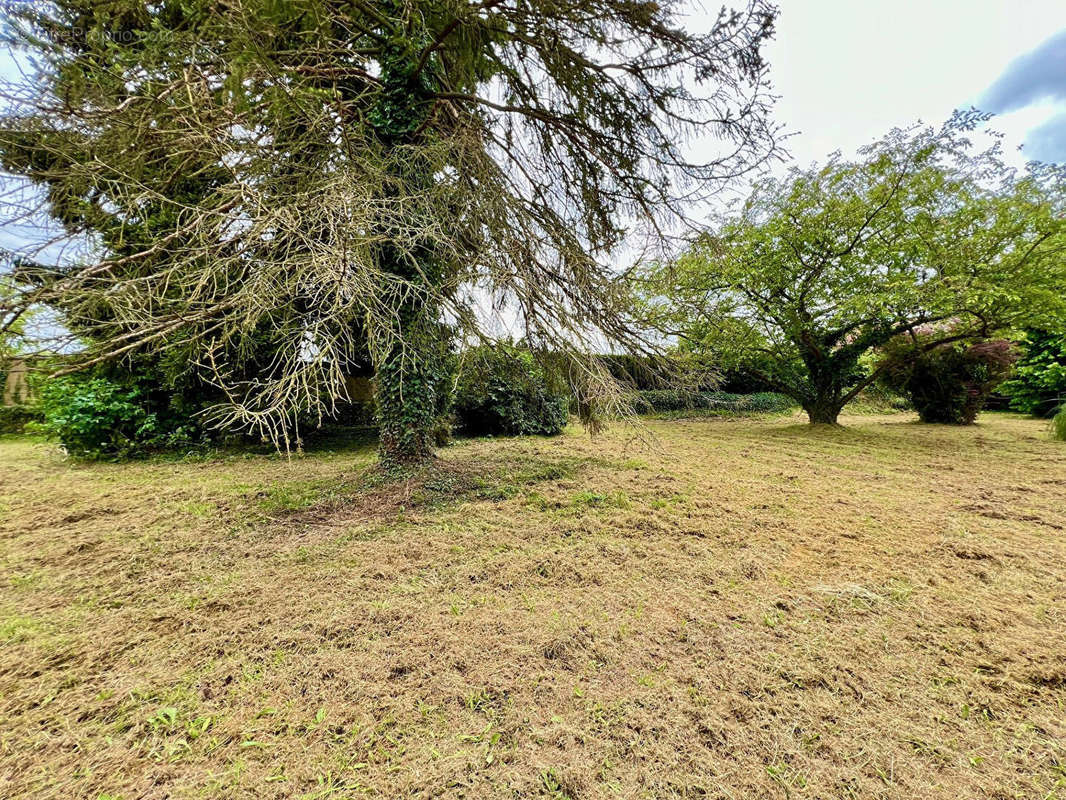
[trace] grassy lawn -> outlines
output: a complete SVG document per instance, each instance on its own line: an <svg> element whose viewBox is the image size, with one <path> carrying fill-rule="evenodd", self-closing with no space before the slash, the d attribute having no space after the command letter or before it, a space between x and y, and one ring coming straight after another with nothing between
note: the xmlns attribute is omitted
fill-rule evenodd
<svg viewBox="0 0 1066 800"><path fill-rule="evenodd" d="M649 444L620 427L594 439L576 430L553 440L466 441L444 450L440 469L404 487L375 485L362 474L374 457L370 444L286 460L261 455L84 467L67 464L50 446L25 438L0 437L0 796L34 798L606 798L1066 798L1066 446L1050 441L1043 423L990 413L974 428L919 426L908 415L846 418L844 430L810 430L795 418L651 421Z"/></svg>

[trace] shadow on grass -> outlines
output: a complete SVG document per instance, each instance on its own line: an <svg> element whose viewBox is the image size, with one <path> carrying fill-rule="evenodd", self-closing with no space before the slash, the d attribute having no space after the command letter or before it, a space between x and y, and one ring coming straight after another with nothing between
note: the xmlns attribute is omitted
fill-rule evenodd
<svg viewBox="0 0 1066 800"><path fill-rule="evenodd" d="M353 474L338 476L337 480L295 485L289 484L257 494L260 510L272 515L273 521L289 524L332 524L353 517L364 519L387 517L405 512L435 510L461 502L501 502L526 493L535 485L543 482L573 479L588 465L604 463L602 459L590 456L568 456L549 458L539 455L524 456L513 452L488 455L480 453L473 460L460 450L445 453L422 465L404 470L384 471L376 461Z"/></svg>
<svg viewBox="0 0 1066 800"><path fill-rule="evenodd" d="M346 453L376 448L378 441L378 433L375 427L324 426L324 428L314 430L304 436L303 451L308 454Z"/></svg>

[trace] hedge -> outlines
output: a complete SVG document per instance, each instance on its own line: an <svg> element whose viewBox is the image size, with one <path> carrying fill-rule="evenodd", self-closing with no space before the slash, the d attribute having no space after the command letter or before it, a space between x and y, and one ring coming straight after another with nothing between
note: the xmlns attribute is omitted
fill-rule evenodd
<svg viewBox="0 0 1066 800"><path fill-rule="evenodd" d="M639 411L663 412L696 410L728 414L743 414L776 413L788 411L796 407L796 402L787 396L776 393L733 394L724 392L687 392L679 390L642 390L637 393L642 407Z"/></svg>

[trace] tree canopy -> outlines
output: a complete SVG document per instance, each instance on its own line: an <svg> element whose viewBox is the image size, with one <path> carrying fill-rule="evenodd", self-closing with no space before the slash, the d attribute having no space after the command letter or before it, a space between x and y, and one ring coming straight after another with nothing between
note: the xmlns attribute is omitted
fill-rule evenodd
<svg viewBox="0 0 1066 800"><path fill-rule="evenodd" d="M897 336L924 330L924 347L977 338L1062 316L1066 302L1062 289L1066 282L1066 169L1034 164L1022 175L1003 164L997 143L983 150L975 147L970 134L988 118L974 112L957 115L942 128L917 127L894 131L850 161L834 154L824 166L791 169L784 178L760 181L746 202L704 235L679 259L647 269L643 291L649 320L660 330L678 337L683 348L710 355L721 364L742 363L773 388L800 401L813 422L835 422L842 407L878 375L861 367L861 356Z"/></svg>
<svg viewBox="0 0 1066 800"><path fill-rule="evenodd" d="M1052 417L1066 401L1066 320L1063 321L1058 333L1045 330L1027 330L1021 340L1022 355L1017 364L1012 378L1003 385L1002 392L1010 398L1010 404L1013 409L1037 416Z"/></svg>
<svg viewBox="0 0 1066 800"><path fill-rule="evenodd" d="M14 8L7 43L32 54L35 66L24 82L4 87L10 105L0 124L0 156L6 169L45 188L48 210L71 233L90 233L96 257L34 281L23 300L60 306L93 343L87 359L112 358L138 349L182 346L229 398L219 421L285 439L293 411L325 407L342 394L344 365L367 353L378 376L384 453L400 461L428 454L434 388L442 338L479 335L478 301L486 296L513 309L533 346L580 351L595 337L628 346L635 340L620 287L604 258L638 222L660 229L685 214L685 203L758 165L775 151L761 46L771 34L776 9L762 0L722 14L708 33L692 33L681 26L679 2L495 0L392 0L370 3L327 0L125 3L103 6L91 0L60 0ZM270 337L273 360L251 379L240 368L244 354ZM686 143L702 134L724 143L720 157L693 164Z"/></svg>

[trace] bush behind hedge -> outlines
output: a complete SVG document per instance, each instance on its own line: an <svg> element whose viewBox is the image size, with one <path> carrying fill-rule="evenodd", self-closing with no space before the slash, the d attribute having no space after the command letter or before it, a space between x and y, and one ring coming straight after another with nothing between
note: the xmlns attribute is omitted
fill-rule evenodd
<svg viewBox="0 0 1066 800"><path fill-rule="evenodd" d="M569 396L560 378L547 372L528 349L505 341L492 345L484 345L469 352L460 371L454 398L453 411L460 430L469 435L554 435L562 431L569 418Z"/></svg>

